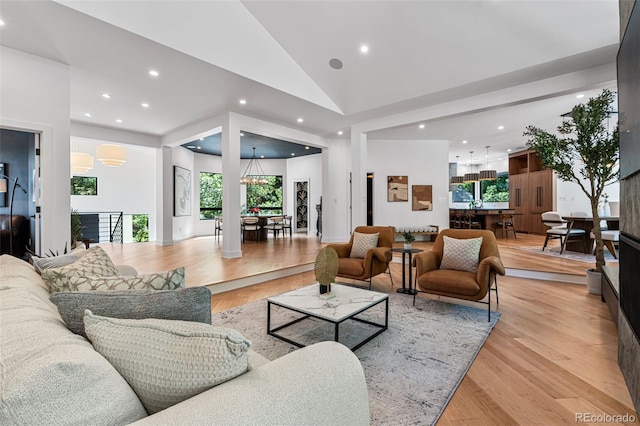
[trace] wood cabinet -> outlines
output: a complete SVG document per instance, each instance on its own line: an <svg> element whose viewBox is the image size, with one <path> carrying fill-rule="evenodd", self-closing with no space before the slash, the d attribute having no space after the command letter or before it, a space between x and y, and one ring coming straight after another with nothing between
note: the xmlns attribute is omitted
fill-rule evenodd
<svg viewBox="0 0 640 426"><path fill-rule="evenodd" d="M514 209L517 214L514 218L514 224L516 231L529 233L544 234L546 229L541 220L541 213L554 210L555 204L555 192L554 177L552 171L544 168L535 151L529 150L511 154L509 160L509 200L510 208Z"/></svg>

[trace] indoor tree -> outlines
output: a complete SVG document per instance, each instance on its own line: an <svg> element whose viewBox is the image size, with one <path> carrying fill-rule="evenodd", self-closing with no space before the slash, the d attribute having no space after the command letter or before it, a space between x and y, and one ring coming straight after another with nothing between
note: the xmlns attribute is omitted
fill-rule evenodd
<svg viewBox="0 0 640 426"><path fill-rule="evenodd" d="M605 187L619 179L619 135L618 126L611 132L608 127L608 120L614 111L613 106L616 94L606 88L600 95L589 99L588 103L575 105L557 130L558 136L534 126L528 126L524 134L528 139L527 145L536 152L544 166L554 171L560 180L575 182L590 200L593 222L593 232L596 243L596 269L599 273L605 263L598 205Z"/></svg>

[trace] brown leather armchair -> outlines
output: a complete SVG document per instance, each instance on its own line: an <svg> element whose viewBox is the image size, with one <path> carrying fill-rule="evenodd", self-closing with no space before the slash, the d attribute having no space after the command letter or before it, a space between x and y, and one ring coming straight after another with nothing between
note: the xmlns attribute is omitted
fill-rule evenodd
<svg viewBox="0 0 640 426"><path fill-rule="evenodd" d="M417 286L422 292L455 298L474 301L480 301L488 295L488 303L488 316L490 321L492 279L495 285L496 297L498 303L497 275L505 275L505 269L501 261L496 239L494 233L488 230L474 230L446 229L439 233L431 251L417 254L414 258L414 266L416 266ZM477 273L454 270L440 269L444 246L444 236L459 239L483 237L479 255L479 263Z"/></svg>
<svg viewBox="0 0 640 426"><path fill-rule="evenodd" d="M13 255L20 258L24 256L29 239L29 222L27 218L21 215L15 215L11 216L4 214L0 214L0 254L6 254L10 253L10 248L13 244ZM11 237L9 229L12 228L13 235ZM12 222L10 227L10 221Z"/></svg>
<svg viewBox="0 0 640 426"><path fill-rule="evenodd" d="M371 281L372 277L387 271L389 263L392 258L391 250L395 236L395 231L394 227L384 226L359 226L354 229L354 232L368 234L379 233L378 246L368 250L364 258L351 258L350 255L352 247L354 235L352 234L348 243L344 244L329 244L328 246L335 249L339 258L339 268L337 276L363 281L369 281L369 289L371 289ZM393 288L393 283L390 272L389 274Z"/></svg>

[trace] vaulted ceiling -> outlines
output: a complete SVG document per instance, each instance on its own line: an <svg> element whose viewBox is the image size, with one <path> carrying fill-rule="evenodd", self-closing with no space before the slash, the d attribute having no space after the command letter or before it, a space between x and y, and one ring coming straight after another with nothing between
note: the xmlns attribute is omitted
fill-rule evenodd
<svg viewBox="0 0 640 426"><path fill-rule="evenodd" d="M614 64L618 43L617 0L594 1L241 1L0 1L0 44L71 65L71 120L156 135L160 135L228 110L331 138L347 138L353 124L521 86L548 78ZM603 87L616 87L612 78L603 77L597 82L572 82L570 91L559 86L545 96L468 114L412 122L371 132L368 137L401 141L405 139L450 139L452 157L489 145L494 157L525 144L521 134L528 123L550 128L557 126L560 115L570 109L579 94L594 95ZM332 58L341 61L341 70L329 65ZM156 78L147 73L152 69L159 71Z"/></svg>

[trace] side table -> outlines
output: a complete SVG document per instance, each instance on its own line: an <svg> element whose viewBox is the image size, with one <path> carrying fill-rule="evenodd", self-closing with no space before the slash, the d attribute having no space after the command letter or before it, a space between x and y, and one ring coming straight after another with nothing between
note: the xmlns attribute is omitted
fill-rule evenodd
<svg viewBox="0 0 640 426"><path fill-rule="evenodd" d="M412 287L413 280L412 275L413 268L412 263L412 258L413 254L423 252L423 249L415 249L393 248L391 252L402 253L402 262L403 266L402 281L402 287L397 290L398 293L412 294L415 295L418 291ZM409 274L409 279L408 286L405 285L405 278L406 274L405 265L406 265L405 260L406 255L408 255Z"/></svg>

